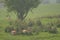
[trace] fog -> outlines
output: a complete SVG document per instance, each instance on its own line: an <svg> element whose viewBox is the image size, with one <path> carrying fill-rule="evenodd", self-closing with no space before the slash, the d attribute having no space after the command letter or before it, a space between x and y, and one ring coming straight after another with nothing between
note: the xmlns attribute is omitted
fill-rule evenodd
<svg viewBox="0 0 60 40"><path fill-rule="evenodd" d="M0 8L4 8L4 3L0 3Z"/></svg>
<svg viewBox="0 0 60 40"><path fill-rule="evenodd" d="M43 0L42 3L43 4L51 4L60 3L60 0Z"/></svg>

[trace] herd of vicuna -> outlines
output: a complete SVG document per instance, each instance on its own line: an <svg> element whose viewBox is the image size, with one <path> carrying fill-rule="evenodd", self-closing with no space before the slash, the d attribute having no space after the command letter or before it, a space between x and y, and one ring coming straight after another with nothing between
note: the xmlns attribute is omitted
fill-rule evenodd
<svg viewBox="0 0 60 40"><path fill-rule="evenodd" d="M22 33L25 34L30 33L30 31L28 30L22 30ZM17 33L17 31L16 30L12 30L11 33L12 35L16 35Z"/></svg>
<svg viewBox="0 0 60 40"><path fill-rule="evenodd" d="M13 35L22 34L28 35L32 34L32 31L30 27L27 29L19 29L21 30L17 29L19 30L12 28L14 27L7 27L5 30L5 32L7 32Z"/></svg>

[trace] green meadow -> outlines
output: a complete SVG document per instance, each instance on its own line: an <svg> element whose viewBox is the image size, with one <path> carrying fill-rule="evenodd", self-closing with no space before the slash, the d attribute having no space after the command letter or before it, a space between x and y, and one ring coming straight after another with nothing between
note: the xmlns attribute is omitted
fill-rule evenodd
<svg viewBox="0 0 60 40"><path fill-rule="evenodd" d="M9 21L7 19L7 15L10 15L12 20L14 21L17 17L16 14L16 12L10 12L10 14L7 10L7 8L0 8L0 40L60 40L60 28L56 28L58 29L58 33L56 34L54 34L46 32L41 32L37 35L29 35L31 36L25 35L16 35L14 36L8 33L5 33L4 30L5 29L8 24L9 26ZM33 21L38 19L39 17L40 19L43 24L45 24L49 22L55 22L59 20L60 20L60 18L55 18L51 19L47 18L40 18L41 17L52 16L56 16L60 15L60 4L47 4L43 5L45 4L41 4L36 8L32 9L32 11L30 10L26 18L25 19L25 20L32 19ZM28 22L28 21L27 20L27 22Z"/></svg>

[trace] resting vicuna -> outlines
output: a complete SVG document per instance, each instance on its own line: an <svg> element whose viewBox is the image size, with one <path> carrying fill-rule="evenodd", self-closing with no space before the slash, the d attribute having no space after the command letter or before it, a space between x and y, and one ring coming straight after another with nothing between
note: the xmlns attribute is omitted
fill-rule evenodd
<svg viewBox="0 0 60 40"><path fill-rule="evenodd" d="M23 34L28 34L26 35L32 34L32 31L30 30L25 29L23 30L22 31Z"/></svg>
<svg viewBox="0 0 60 40"><path fill-rule="evenodd" d="M16 30L12 30L11 33L12 35L16 35Z"/></svg>

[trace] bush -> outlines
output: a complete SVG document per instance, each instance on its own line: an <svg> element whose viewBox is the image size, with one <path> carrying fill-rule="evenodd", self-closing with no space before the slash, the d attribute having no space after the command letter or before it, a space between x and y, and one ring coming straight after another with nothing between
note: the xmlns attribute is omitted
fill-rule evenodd
<svg viewBox="0 0 60 40"><path fill-rule="evenodd" d="M37 20L36 22L37 26L42 26L42 24L40 20Z"/></svg>
<svg viewBox="0 0 60 40"><path fill-rule="evenodd" d="M14 28L14 27L6 27L5 30L5 32L10 32L15 29Z"/></svg>
<svg viewBox="0 0 60 40"><path fill-rule="evenodd" d="M60 27L60 20L58 20L55 25L58 27Z"/></svg>
<svg viewBox="0 0 60 40"><path fill-rule="evenodd" d="M27 22L24 21L21 21L20 19L18 19L12 22L11 22L11 24L9 25L10 27L8 27L5 29L6 32L8 31L8 32L11 32L13 30L11 29L13 26L14 30L16 30L16 34L22 34L23 33L22 30L29 30L29 26L31 28L33 24L33 22L29 21L28 25ZM30 29L30 31L27 32L26 34L32 34L31 29ZM10 23L10 22L9 22Z"/></svg>
<svg viewBox="0 0 60 40"><path fill-rule="evenodd" d="M44 28L44 32L55 33L57 33L57 27L51 23L48 23Z"/></svg>
<svg viewBox="0 0 60 40"><path fill-rule="evenodd" d="M29 18L28 25L30 27L32 27L34 25L34 21L33 21L30 19Z"/></svg>
<svg viewBox="0 0 60 40"><path fill-rule="evenodd" d="M57 32L57 27L53 27L53 29L52 27L53 33L57 33L58 31Z"/></svg>
<svg viewBox="0 0 60 40"><path fill-rule="evenodd" d="M17 27L15 27L17 34L21 34L23 29L27 29L27 23L24 21L22 21L19 19L15 21L15 26Z"/></svg>
<svg viewBox="0 0 60 40"><path fill-rule="evenodd" d="M54 27L49 27L47 28L47 32L52 33L57 33L57 28L53 26Z"/></svg>
<svg viewBox="0 0 60 40"><path fill-rule="evenodd" d="M50 27L52 28L48 31L51 33L57 33L57 28L55 27Z"/></svg>

